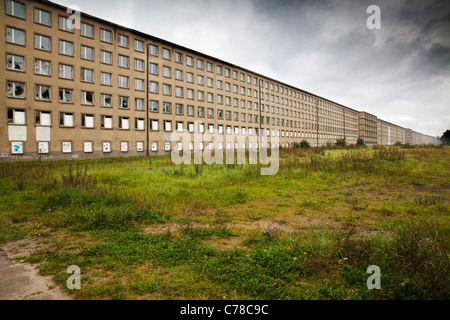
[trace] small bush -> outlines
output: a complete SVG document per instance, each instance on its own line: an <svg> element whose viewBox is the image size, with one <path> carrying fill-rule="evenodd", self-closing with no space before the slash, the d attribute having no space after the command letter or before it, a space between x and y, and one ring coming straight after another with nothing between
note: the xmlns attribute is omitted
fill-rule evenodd
<svg viewBox="0 0 450 320"><path fill-rule="evenodd" d="M304 140L302 140L300 144L300 148L302 148L307 149L311 147L310 143L308 141Z"/></svg>
<svg viewBox="0 0 450 320"><path fill-rule="evenodd" d="M358 147L365 147L366 145L363 139L362 138L358 138L356 145Z"/></svg>

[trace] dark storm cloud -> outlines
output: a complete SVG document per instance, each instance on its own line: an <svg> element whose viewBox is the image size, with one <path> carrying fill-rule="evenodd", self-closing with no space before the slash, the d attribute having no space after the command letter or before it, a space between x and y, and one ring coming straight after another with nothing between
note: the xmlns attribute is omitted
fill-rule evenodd
<svg viewBox="0 0 450 320"><path fill-rule="evenodd" d="M331 99L355 109L370 112L385 120L423 132L434 135L442 134L450 125L450 114L448 106L450 101L450 5L449 1L387 0L365 0L361 1L341 0L302 1L292 0L233 0L225 1L203 0L131 0L126 2L113 0L107 2L91 0L55 0L64 5L76 4L85 12L153 35L205 53L292 85ZM381 9L381 30L370 30L365 26L369 15L365 12L370 5L378 5Z"/></svg>

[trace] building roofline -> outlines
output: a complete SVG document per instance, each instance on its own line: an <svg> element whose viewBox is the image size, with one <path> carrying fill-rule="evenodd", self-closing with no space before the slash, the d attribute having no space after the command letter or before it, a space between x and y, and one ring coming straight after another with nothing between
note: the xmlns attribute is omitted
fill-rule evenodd
<svg viewBox="0 0 450 320"><path fill-rule="evenodd" d="M175 48L189 52L196 55L202 56L210 60L224 64L228 65L231 67L236 68L254 75L269 81L277 82L279 84L312 96L318 99L320 99L355 112L362 112L355 109L349 107L342 104L316 94L275 79L269 77L262 74L237 65L201 52L172 42L149 34L138 30L123 26L118 24L92 15L84 12L80 10L80 14L85 17L102 23L108 24L116 28L119 28L124 30L158 42L160 42ZM68 7L56 3L52 1L46 0L35 0L58 8L67 11Z"/></svg>

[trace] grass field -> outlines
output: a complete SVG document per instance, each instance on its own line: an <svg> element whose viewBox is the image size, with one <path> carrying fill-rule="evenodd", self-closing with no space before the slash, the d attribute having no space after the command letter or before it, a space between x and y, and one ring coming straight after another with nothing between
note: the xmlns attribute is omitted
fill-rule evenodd
<svg viewBox="0 0 450 320"><path fill-rule="evenodd" d="M77 299L281 299L449 299L449 242L450 147L420 147L408 148L392 147L388 148L342 150L322 149L318 151L297 149L281 151L280 170L276 176L261 176L258 165L193 165L174 166L168 157L106 159L91 161L0 164L0 245L20 240L20 247L37 246L37 250L25 261L38 265L42 274L51 276L64 288L68 277L66 270L71 265L79 266L82 274L80 290L71 291ZM366 271L371 264L381 267L381 290L369 290L365 282L369 276Z"/></svg>

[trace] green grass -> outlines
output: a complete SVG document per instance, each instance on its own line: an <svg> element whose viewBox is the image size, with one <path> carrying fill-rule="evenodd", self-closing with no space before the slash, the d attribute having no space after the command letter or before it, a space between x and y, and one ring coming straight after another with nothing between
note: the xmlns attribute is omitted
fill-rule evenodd
<svg viewBox="0 0 450 320"><path fill-rule="evenodd" d="M303 149L283 150L280 156L280 170L276 176L260 176L260 165L173 165L169 157L108 159L72 162L44 162L0 164L0 186L3 191L0 204L0 245L22 239L41 241L43 247L26 260L31 263L39 263L41 272L52 277L64 288L68 276L65 272L69 265L78 265L82 272L82 288L74 293L77 299L370 299L448 299L449 245L449 148L392 148L335 149ZM379 265L382 273L382 290L368 290L366 269L371 265Z"/></svg>

